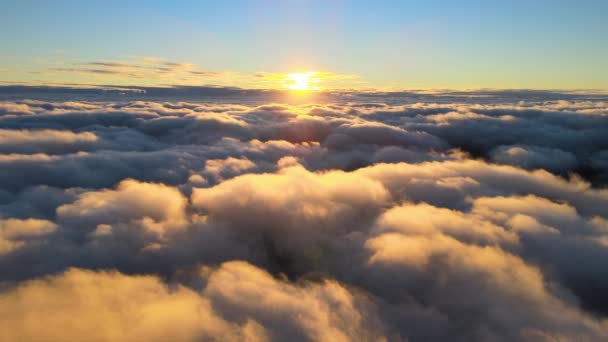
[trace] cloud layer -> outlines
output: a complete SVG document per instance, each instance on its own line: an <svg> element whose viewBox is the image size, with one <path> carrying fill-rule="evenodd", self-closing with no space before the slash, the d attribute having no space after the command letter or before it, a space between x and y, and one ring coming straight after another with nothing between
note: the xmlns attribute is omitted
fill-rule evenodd
<svg viewBox="0 0 608 342"><path fill-rule="evenodd" d="M529 94L440 94L419 98L382 94L340 95L342 100L323 104L253 103L223 100L213 103L145 101L71 101L15 100L0 102L0 340L187 340L297 340L366 341L433 340L482 341L603 340L608 338L608 189L608 101L571 95Z"/></svg>

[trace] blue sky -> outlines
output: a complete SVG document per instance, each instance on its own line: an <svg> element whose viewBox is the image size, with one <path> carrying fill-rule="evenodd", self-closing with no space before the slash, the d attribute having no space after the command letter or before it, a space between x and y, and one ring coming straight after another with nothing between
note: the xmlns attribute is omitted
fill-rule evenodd
<svg viewBox="0 0 608 342"><path fill-rule="evenodd" d="M365 87L426 88L608 88L608 19L608 1L597 0L569 1L453 1L441 0L419 1L316 1L294 0L272 1L43 1L13 0L0 4L0 81L102 83L159 83L152 76L142 75L137 79L128 79L129 75L112 75L109 79L100 73L94 78L76 72L74 64L102 61L139 63L143 57L154 57L173 62L190 63L201 71L228 72L241 75L217 80L188 80L189 84L233 82L239 86L247 76L258 72L275 73L324 71L341 75L357 75L360 79L353 85ZM170 83L171 79L163 78L162 83Z"/></svg>

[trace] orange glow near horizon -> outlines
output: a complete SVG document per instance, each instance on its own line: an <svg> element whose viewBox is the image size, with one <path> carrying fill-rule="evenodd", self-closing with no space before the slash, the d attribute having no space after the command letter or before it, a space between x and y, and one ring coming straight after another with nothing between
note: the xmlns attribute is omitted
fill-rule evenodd
<svg viewBox="0 0 608 342"><path fill-rule="evenodd" d="M313 77L318 73L314 72L308 72L304 73L290 73L286 75L286 81L287 81L285 85L288 89L296 91L306 91L315 90L318 88L314 87L313 88L313 84L319 81Z"/></svg>

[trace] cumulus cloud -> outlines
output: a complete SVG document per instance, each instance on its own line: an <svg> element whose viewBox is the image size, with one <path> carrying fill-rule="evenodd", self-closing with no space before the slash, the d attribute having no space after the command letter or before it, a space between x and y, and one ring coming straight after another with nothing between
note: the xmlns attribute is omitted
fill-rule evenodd
<svg viewBox="0 0 608 342"><path fill-rule="evenodd" d="M0 132L0 153L41 153L39 152L53 153L53 151L60 151L62 152L69 151L70 145L77 145L76 151L83 148L82 145L86 145L97 141L97 136L91 132L75 133L70 131L52 130L6 130L2 129Z"/></svg>
<svg viewBox="0 0 608 342"><path fill-rule="evenodd" d="M46 279L27 282L12 290L3 292L0 298L3 307L0 322L2 340L21 340L74 341L85 339L102 341L111 340L139 340L162 341L167 339L186 340L206 339L211 340L240 340L265 341L263 328L252 321L243 324L229 323L217 315L208 300L193 291L180 286L170 289L158 279L148 276L137 276L131 277L114 272L95 273L88 271L73 269L63 274ZM48 316L45 312L54 313Z"/></svg>
<svg viewBox="0 0 608 342"><path fill-rule="evenodd" d="M185 223L185 211L186 200L177 189L160 184L143 183L128 179L121 182L115 190L88 191L80 195L75 202L59 206L56 211L59 220L85 229L89 227L96 227L95 233L108 232L112 228L111 224L126 223L141 225L143 229L162 235L168 230L177 229Z"/></svg>
<svg viewBox="0 0 608 342"><path fill-rule="evenodd" d="M371 341L381 339L383 335L382 326L376 315L374 306L366 297L333 281L319 283L293 284L273 278L269 273L244 262L227 262L216 268L204 267L188 276L192 279L206 284L200 289L189 288L178 284L168 285L154 276L129 276L114 272L97 272L75 269L41 280L30 281L0 293L1 312L0 319L0 336L4 340L39 340L56 341L99 340L132 340L163 341L167 340L260 341L292 339L346 341L354 340Z"/></svg>
<svg viewBox="0 0 608 342"><path fill-rule="evenodd" d="M531 147L511 145L513 146L500 146L491 151L490 156L491 160L498 163L519 166L529 169L543 169L558 173L564 173L577 168L577 161L576 157L573 153L551 148L533 146Z"/></svg>
<svg viewBox="0 0 608 342"><path fill-rule="evenodd" d="M8 253L26 244L35 242L38 237L48 235L56 229L56 224L47 220L31 219L26 219L24 220L12 218L10 219L0 219L0 255Z"/></svg>
<svg viewBox="0 0 608 342"><path fill-rule="evenodd" d="M332 101L309 104L274 103L267 98L219 96L209 103L136 94L78 99L95 93L81 91L64 102L44 98L1 101L0 107L0 340L249 340L416 341L420 340L497 341L604 340L608 338L608 222L607 157L608 101L599 95L543 92L345 93L327 95ZM125 69L124 64L96 62L78 68ZM154 61L162 68L188 70L191 66Z"/></svg>

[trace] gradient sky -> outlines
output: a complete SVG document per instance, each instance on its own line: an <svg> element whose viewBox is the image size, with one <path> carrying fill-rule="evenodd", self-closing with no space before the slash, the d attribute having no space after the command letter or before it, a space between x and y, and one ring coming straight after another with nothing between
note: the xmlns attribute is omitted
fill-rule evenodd
<svg viewBox="0 0 608 342"><path fill-rule="evenodd" d="M415 1L308 1L304 0L208 1L44 1L11 0L0 3L0 80L4 83L65 83L153 85L162 84L213 84L249 87L276 87L285 72L324 71L325 87L356 88L541 88L562 89L583 88L608 89L608 0L461 1L437 0ZM87 64L96 62L121 63L114 66Z"/></svg>

